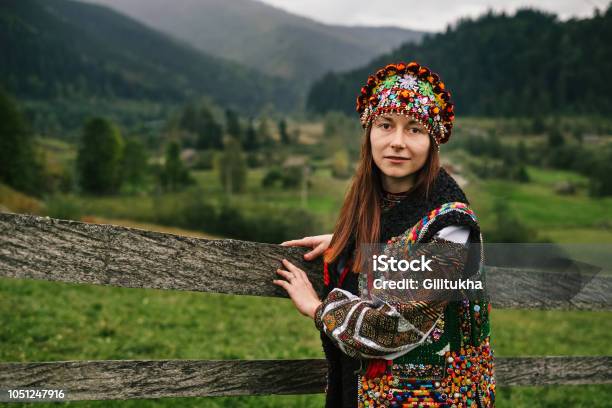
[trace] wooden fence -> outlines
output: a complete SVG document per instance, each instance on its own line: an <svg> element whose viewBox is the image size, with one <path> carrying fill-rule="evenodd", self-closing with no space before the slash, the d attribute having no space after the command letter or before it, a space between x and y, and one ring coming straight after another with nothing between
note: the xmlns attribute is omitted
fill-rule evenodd
<svg viewBox="0 0 612 408"><path fill-rule="evenodd" d="M284 290L271 283L280 259L286 258L305 270L318 291L322 290L321 263L303 261L304 249L235 240L207 240L108 225L89 224L34 216L0 213L0 277L57 281L135 288L148 288L278 297L286 297ZM324 359L301 359L295 360L131 360L0 363L0 390L21 388L64 389L68 400L86 400L319 393L324 391L326 366ZM546 276L538 276L538 271L523 271L488 267L487 280L494 308L516 308L612 310L612 278L604 276L595 277L576 297L566 301L553 300L554 296L543 299L542 294L550 292ZM612 384L612 356L547 356L543 357L496 357L496 381L501 386L568 384ZM521 302L517 301L516 293L521 293Z"/></svg>

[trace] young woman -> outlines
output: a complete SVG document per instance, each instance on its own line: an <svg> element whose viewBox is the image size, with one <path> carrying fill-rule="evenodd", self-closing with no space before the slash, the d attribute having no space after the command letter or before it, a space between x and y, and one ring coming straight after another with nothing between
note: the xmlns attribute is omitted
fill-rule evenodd
<svg viewBox="0 0 612 408"><path fill-rule="evenodd" d="M320 330L324 351L329 364L326 392L326 407L494 407L495 389L493 352L490 346L489 304L484 293L455 300L389 302L371 296L372 282L363 269L367 244L379 243L399 249L421 243L438 244L450 249L450 258L434 260L430 267L449 276L469 276L473 279L482 279L482 239L478 223L465 195L453 178L439 164L439 146L450 139L454 116L450 94L437 74L415 62L388 65L369 77L357 100L357 106L364 132L360 160L340 213L333 235L321 235L283 243L283 245L312 247L304 258L311 260L324 253L324 279L326 291L321 301L304 272L286 260L277 272L282 278L273 282L286 289L299 312L314 319L315 327Z"/></svg>

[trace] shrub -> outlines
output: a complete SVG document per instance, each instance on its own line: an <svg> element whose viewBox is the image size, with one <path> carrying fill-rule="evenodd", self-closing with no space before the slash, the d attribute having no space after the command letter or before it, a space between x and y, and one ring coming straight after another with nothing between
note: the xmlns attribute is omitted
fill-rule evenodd
<svg viewBox="0 0 612 408"><path fill-rule="evenodd" d="M284 188L295 188L300 186L302 182L304 173L304 168L300 166L292 166L287 168L286 168L282 178L282 184Z"/></svg>
<svg viewBox="0 0 612 408"><path fill-rule="evenodd" d="M46 212L49 217L53 218L71 220L80 220L82 216L82 210L76 198L69 195L61 195L57 194L50 197L46 202Z"/></svg>
<svg viewBox="0 0 612 408"><path fill-rule="evenodd" d="M493 229L488 231L484 234L488 242L501 243L524 243L537 241L537 232L525 224L512 212L507 203L506 199L502 198L497 198L494 204L495 223Z"/></svg>
<svg viewBox="0 0 612 408"><path fill-rule="evenodd" d="M209 150L204 150L199 152L196 160L194 164L194 168L204 170L210 170L214 168L215 158L218 151L207 149Z"/></svg>
<svg viewBox="0 0 612 408"><path fill-rule="evenodd" d="M530 182L530 178L526 168L524 165L519 165L514 167L512 177L513 179L518 181L522 183Z"/></svg>
<svg viewBox="0 0 612 408"><path fill-rule="evenodd" d="M605 150L603 150L596 155L593 162L593 166L590 172L589 179L589 191L590 195L598 197L608 196L612 196L612 179L610 176L612 173L612 144L609 144Z"/></svg>
<svg viewBox="0 0 612 408"><path fill-rule="evenodd" d="M271 167L266 173L262 179L262 187L268 188L273 186L277 184L283 177L283 175L279 167Z"/></svg>
<svg viewBox="0 0 612 408"><path fill-rule="evenodd" d="M237 202L226 200L218 204L208 201L201 190L191 193L181 201L167 202L161 199L156 203L156 218L163 224L195 229L225 237L238 239L272 243L278 243L299 236L311 235L320 230L320 223L314 214L302 209L282 208L275 206L253 206L249 203Z"/></svg>
<svg viewBox="0 0 612 408"><path fill-rule="evenodd" d="M549 131L547 136L548 144L551 148L556 147L558 147L564 145L564 140L563 136L558 127L554 126L549 130Z"/></svg>
<svg viewBox="0 0 612 408"><path fill-rule="evenodd" d="M348 178L351 174L350 164L348 152L345 150L339 150L333 155L332 160L332 176L338 178Z"/></svg>

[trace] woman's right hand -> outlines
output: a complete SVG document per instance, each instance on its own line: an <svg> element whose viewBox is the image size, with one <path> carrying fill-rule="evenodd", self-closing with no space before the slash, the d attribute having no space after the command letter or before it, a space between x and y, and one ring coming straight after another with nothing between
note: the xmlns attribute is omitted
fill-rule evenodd
<svg viewBox="0 0 612 408"><path fill-rule="evenodd" d="M333 234L327 234L315 236L305 237L301 239L286 241L280 244L284 246L291 246L308 247L313 249L304 255L304 259L309 261L313 260L322 255L329 246L332 239Z"/></svg>

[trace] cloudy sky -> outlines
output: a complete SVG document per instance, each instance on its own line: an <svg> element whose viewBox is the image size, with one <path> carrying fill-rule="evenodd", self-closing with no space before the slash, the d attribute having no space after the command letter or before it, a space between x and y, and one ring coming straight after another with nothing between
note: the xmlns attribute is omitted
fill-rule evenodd
<svg viewBox="0 0 612 408"><path fill-rule="evenodd" d="M370 0L259 0L293 13L312 18L325 23L349 25L353 24L366 25L391 25L429 31L440 31L445 29L446 25L453 22L463 16L478 16L490 8L497 11L511 12L523 6L529 6L553 12L564 20L573 16L582 17L592 16L595 6L602 10L606 9L609 0L502 0L495 1L487 0L447 0L431 1L397 0L374 1Z"/></svg>

